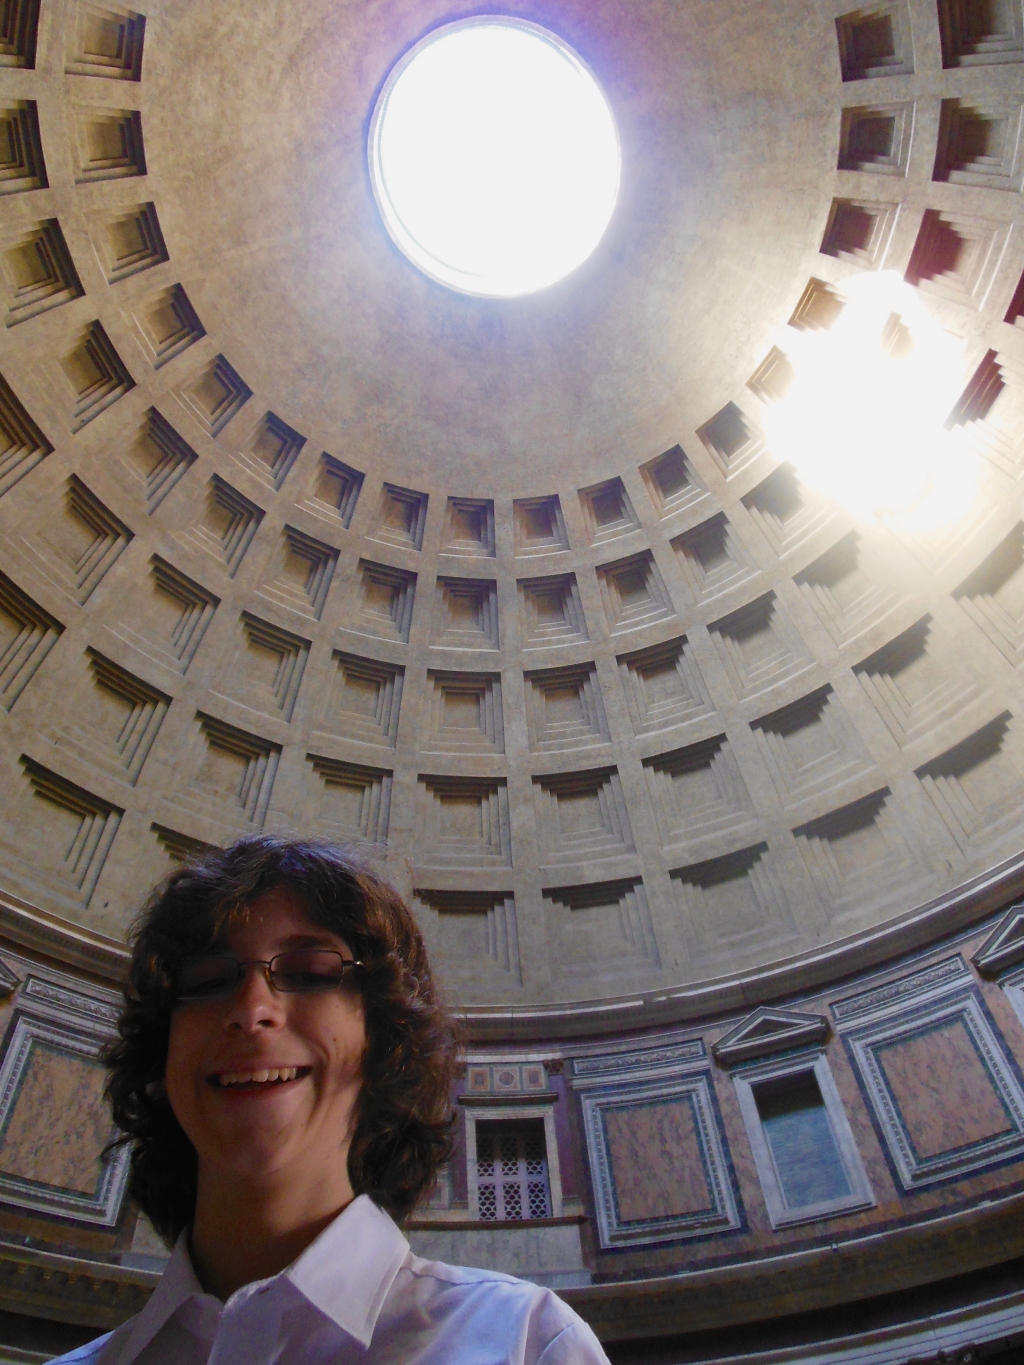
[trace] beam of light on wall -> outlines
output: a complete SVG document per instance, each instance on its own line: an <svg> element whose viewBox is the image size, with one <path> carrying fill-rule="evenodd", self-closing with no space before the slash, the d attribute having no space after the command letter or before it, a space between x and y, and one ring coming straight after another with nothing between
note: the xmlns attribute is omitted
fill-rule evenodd
<svg viewBox="0 0 1024 1365"><path fill-rule="evenodd" d="M371 124L368 154L374 191L385 225L400 248L425 274L462 293L507 298L534 292L566 276L593 252L608 225L618 195L620 156L616 129L608 103L591 73L566 45L542 28L520 20L484 17L457 22L431 33L396 65L380 95Z"/></svg>
<svg viewBox="0 0 1024 1365"><path fill-rule="evenodd" d="M930 531L968 514L977 494L977 460L966 446L961 428L947 430L944 424L964 384L962 347L927 311L918 292L893 271L856 276L841 287L848 302L828 331L801 331L787 326L776 340L793 365L794 379L785 396L766 411L765 429L772 452L793 465L799 477L863 519L874 518L908 531Z"/></svg>

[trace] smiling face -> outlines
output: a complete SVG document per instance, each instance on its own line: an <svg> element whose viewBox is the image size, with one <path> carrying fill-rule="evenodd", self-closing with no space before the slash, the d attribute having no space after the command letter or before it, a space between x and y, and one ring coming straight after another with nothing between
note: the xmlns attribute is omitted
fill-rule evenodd
<svg viewBox="0 0 1024 1365"><path fill-rule="evenodd" d="M346 1163L362 1084L362 1063L367 1043L363 1003L353 976L340 989L318 994L279 993L271 987L262 969L252 966L228 998L180 1003L172 1015L164 1085L173 1111L198 1155L200 1187L212 1180L230 1178L249 1186L290 1176L305 1184L311 1176L338 1187L338 1206L351 1197ZM268 960L285 950L313 947L336 949L346 958L354 956L344 941L310 919L299 896L287 888L278 886L254 900L246 921L217 946L243 961Z"/></svg>

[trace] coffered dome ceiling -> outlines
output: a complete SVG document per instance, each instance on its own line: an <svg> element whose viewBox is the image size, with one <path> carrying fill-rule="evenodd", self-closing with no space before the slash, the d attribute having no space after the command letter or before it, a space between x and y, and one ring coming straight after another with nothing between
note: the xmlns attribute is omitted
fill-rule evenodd
<svg viewBox="0 0 1024 1365"><path fill-rule="evenodd" d="M322 433L328 448L384 462L398 480L447 489L454 477L468 494L530 496L569 466L583 483L620 472L624 450L661 451L706 417L709 396L728 398L734 367L746 376L766 335L785 312L799 268L827 209L837 85L834 36L826 23L807 25L804 5L766 6L767 30L752 25L748 6L651 6L641 26L618 3L561 6L545 16L597 71L613 105L622 143L624 183L611 227L589 263L562 284L531 298L500 303L461 297L423 278L394 247L375 211L366 164L367 128L377 91L399 54L451 11L422 3L367 6L261 6L257 25L245 3L169 9L164 44L154 16L142 92L159 112L146 152L167 193L165 232L206 327L245 365L245 381L289 412L304 434Z"/></svg>
<svg viewBox="0 0 1024 1365"><path fill-rule="evenodd" d="M766 972L866 946L1020 851L1024 829L1022 445L1021 36L1014 5L967 24L959 6L881 4L869 13L796 0L508 7L559 32L600 78L622 138L623 189L608 232L589 262L552 289L515 301L472 300L428 281L396 250L376 214L364 157L369 117L380 85L401 52L457 12L436 4L151 3L142 14L95 5L46 4L19 2L0 43L4 159L0 163L0 418L2 883L13 922L54 918L118 941L146 886L192 849L262 827L387 842L389 870L409 889L454 999L485 1029L603 1026L615 1001L624 1020L663 1017ZM786 384L772 337L786 321L828 326L844 279L882 266L908 273L944 326L965 340L964 396L953 412L982 457L983 494L957 525L923 538L861 524L802 486L759 436L764 411Z"/></svg>

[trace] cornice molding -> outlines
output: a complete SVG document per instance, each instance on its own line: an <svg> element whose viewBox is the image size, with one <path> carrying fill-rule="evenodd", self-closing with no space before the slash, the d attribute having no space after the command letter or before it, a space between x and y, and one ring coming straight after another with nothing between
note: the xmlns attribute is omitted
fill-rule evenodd
<svg viewBox="0 0 1024 1365"><path fill-rule="evenodd" d="M693 1272L559 1290L560 1294L588 1321L603 1341L638 1339L693 1330L696 1321L703 1330L770 1320L875 1296L881 1283L889 1294L912 1289L952 1276L994 1267L1024 1255L1024 1195L1019 1194L993 1203L836 1244L823 1256L821 1246ZM142 1309L159 1280L159 1273L0 1244L0 1310L109 1330ZM459 1222L458 1229L508 1236L505 1225ZM454 1231L457 1224L419 1220L410 1225L430 1231ZM545 1225L583 1222L581 1216L573 1215Z"/></svg>
<svg viewBox="0 0 1024 1365"><path fill-rule="evenodd" d="M896 920L856 936L744 973L684 986L671 986L634 995L569 1003L529 1006L467 1006L456 1012L470 1042L509 1042L622 1033L745 1011L763 1002L826 986L928 946L981 921L1024 892L1024 853L1019 853L940 896L927 901Z"/></svg>
<svg viewBox="0 0 1024 1365"><path fill-rule="evenodd" d="M562 1289L559 1293L591 1326L602 1341L640 1340L671 1334L730 1327L829 1308L877 1296L881 1285L887 1294L912 1290L947 1278L998 1266L1024 1255L1024 1195L1017 1194L997 1202L863 1237L817 1246L797 1252L668 1276Z"/></svg>
<svg viewBox="0 0 1024 1365"><path fill-rule="evenodd" d="M671 1025L748 1009L768 1001L838 981L935 943L980 921L1024 892L1024 851L879 928L743 974L620 997L531 1006L466 1006L455 1011L470 1042L501 1042L582 1037ZM123 981L130 957L122 943L0 892L0 937L65 966L75 966L104 981L117 985Z"/></svg>
<svg viewBox="0 0 1024 1365"><path fill-rule="evenodd" d="M568 1226L580 1226L591 1221L586 1214L571 1214L558 1217L523 1220L497 1220L485 1222L461 1218L417 1218L408 1220L402 1224L402 1230L435 1233L496 1231L531 1234L540 1229Z"/></svg>
<svg viewBox="0 0 1024 1365"><path fill-rule="evenodd" d="M0 939L28 949L64 966L75 966L106 982L119 985L124 978L129 960L129 952L123 943L50 913L21 900L5 891L0 891Z"/></svg>
<svg viewBox="0 0 1024 1365"><path fill-rule="evenodd" d="M160 1273L96 1262L85 1259L0 1244L0 1310L92 1327L105 1331L118 1326L144 1306L160 1278Z"/></svg>
<svg viewBox="0 0 1024 1365"><path fill-rule="evenodd" d="M457 1097L458 1104L470 1108L508 1108L526 1105L537 1105L552 1104L559 1099L559 1093L555 1091L533 1092L511 1091L498 1094L476 1095L465 1093Z"/></svg>

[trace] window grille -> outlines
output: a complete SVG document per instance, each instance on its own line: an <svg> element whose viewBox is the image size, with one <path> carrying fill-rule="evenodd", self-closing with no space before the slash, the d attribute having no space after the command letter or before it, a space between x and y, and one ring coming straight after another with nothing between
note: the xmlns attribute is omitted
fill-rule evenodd
<svg viewBox="0 0 1024 1365"><path fill-rule="evenodd" d="M482 1221L521 1220L551 1217L547 1155L543 1121L505 1122L478 1122L476 1126L479 1216Z"/></svg>

